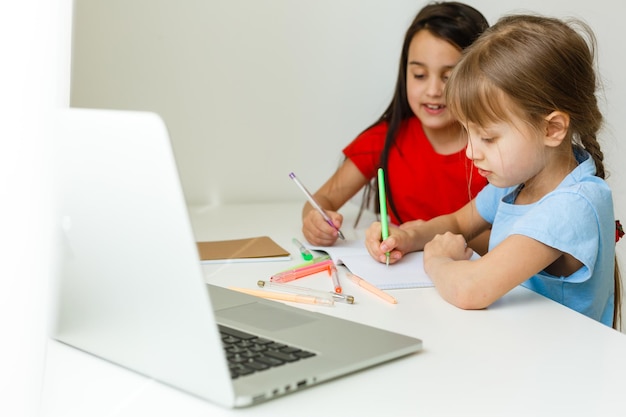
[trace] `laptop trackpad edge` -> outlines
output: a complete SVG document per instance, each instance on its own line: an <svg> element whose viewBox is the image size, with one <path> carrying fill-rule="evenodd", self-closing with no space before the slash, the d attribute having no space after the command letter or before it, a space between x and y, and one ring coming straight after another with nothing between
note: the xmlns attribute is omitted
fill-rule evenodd
<svg viewBox="0 0 626 417"><path fill-rule="evenodd" d="M215 312L217 318L226 320L246 326L253 326L262 330L274 332L311 323L316 320L312 315L308 315L303 311L302 313L293 309L283 311L280 307L258 302L253 302L247 304L221 309Z"/></svg>

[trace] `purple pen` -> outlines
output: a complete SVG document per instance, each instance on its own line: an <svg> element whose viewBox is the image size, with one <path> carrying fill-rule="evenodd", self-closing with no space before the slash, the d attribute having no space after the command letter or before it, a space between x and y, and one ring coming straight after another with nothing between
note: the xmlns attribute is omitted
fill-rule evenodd
<svg viewBox="0 0 626 417"><path fill-rule="evenodd" d="M345 240L345 238L341 231L334 224L330 218L314 199L310 192L306 188L299 180L292 171L289 176L303 192L306 196L310 204L323 216L324 220L338 232L338 236L343 240Z"/></svg>

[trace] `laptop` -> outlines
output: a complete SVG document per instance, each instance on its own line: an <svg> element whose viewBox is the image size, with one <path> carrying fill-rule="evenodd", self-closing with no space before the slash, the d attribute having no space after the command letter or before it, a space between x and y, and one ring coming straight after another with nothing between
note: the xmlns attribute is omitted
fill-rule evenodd
<svg viewBox="0 0 626 417"><path fill-rule="evenodd" d="M161 118L150 112L84 109L63 109L56 118L53 163L56 180L58 245L55 314L52 333L54 339L224 407L245 407L287 394L419 351L423 348L421 340L211 285L205 282L167 130ZM263 361L254 361L237 350L243 345L275 348L272 357ZM235 354L225 345L235 340Z"/></svg>

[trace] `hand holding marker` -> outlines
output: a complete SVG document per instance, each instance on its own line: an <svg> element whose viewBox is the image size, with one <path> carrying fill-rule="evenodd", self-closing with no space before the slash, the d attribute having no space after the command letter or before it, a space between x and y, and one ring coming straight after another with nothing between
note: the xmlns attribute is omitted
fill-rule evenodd
<svg viewBox="0 0 626 417"><path fill-rule="evenodd" d="M293 172L288 175L298 186L303 192L306 196L310 204L321 214L325 221L337 231L339 238L345 241L345 238L341 231L335 226L332 220L315 200L311 194L306 188L298 179Z"/></svg>

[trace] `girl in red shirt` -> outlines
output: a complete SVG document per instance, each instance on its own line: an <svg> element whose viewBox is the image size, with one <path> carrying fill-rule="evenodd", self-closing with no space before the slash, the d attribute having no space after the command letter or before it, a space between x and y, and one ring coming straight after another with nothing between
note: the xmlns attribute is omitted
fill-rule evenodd
<svg viewBox="0 0 626 417"><path fill-rule="evenodd" d="M425 220L455 211L471 200L486 183L485 179L475 173L471 163L465 156L467 139L461 126L448 112L443 91L450 73L460 58L463 51L489 26L484 16L474 8L458 2L430 3L419 11L406 33L403 45L394 97L380 118L363 132L342 151L347 158L329 180L314 194L314 198L325 210L337 228L341 228L343 216L337 211L364 186L370 188L380 166L385 170L388 208L391 222L400 225L408 221ZM309 242L315 245L332 245L338 239L337 230L330 226L310 204L306 203L303 209L303 234ZM482 252L480 245L475 245L478 252Z"/></svg>

